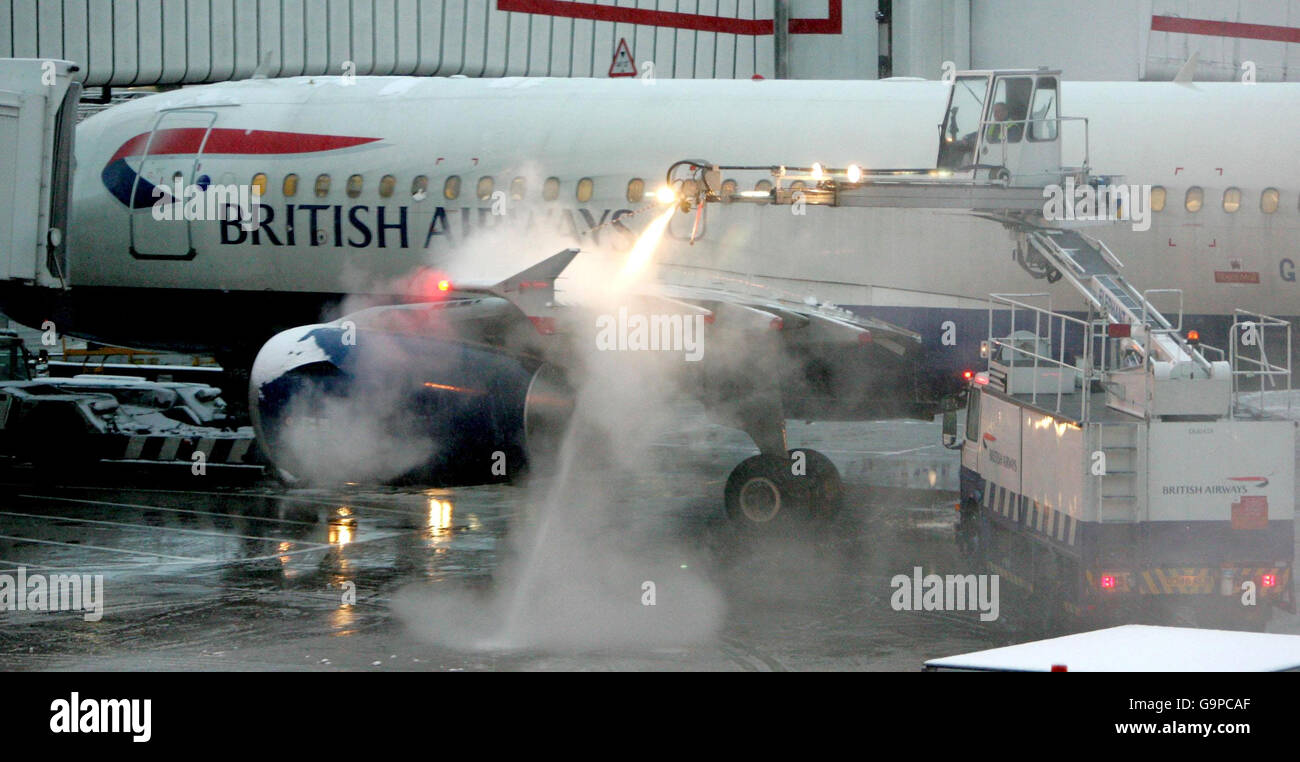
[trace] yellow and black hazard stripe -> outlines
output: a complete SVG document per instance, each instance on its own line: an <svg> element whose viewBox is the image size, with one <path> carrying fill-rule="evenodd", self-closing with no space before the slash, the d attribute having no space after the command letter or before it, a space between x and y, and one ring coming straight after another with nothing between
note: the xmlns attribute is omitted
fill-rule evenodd
<svg viewBox="0 0 1300 762"><path fill-rule="evenodd" d="M1064 512L1030 499L992 482L986 482L983 507L1032 532L1046 536L1068 546L1074 546L1078 543L1079 520Z"/></svg>
<svg viewBox="0 0 1300 762"><path fill-rule="evenodd" d="M111 458L116 459L138 461L171 462L178 461L191 462L195 452L202 452L207 463L239 465L246 463L254 442L253 437L219 437L203 438L135 435L123 437L120 447Z"/></svg>

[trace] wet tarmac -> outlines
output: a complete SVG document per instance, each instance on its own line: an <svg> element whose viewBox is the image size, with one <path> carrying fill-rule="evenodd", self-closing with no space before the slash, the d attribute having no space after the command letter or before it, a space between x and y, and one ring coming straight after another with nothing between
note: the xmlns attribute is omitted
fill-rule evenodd
<svg viewBox="0 0 1300 762"><path fill-rule="evenodd" d="M102 574L103 619L88 622L79 612L0 612L0 670L917 670L926 659L1060 634L1035 630L1010 616L986 624L976 612L894 611L889 580L918 566L944 574L969 572L954 550L952 492L871 487L848 472L846 508L834 521L766 536L739 530L725 519L721 497L723 483L745 444L722 429L656 445L644 462L589 469L562 485L541 477L528 484L432 490L372 488L291 489L269 481L246 486L145 487L116 484L50 487L26 478L0 485L0 574ZM875 424L842 424L813 432L792 427L792 445L814 441L831 452L870 450L883 431L896 441L895 430ZM645 582L653 582L654 606L647 604ZM1278 631L1300 632L1291 618Z"/></svg>

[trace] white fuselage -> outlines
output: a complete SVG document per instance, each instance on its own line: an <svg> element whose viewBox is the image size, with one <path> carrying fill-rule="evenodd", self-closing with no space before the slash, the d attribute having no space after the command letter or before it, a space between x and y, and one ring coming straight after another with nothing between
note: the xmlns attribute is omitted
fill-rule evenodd
<svg viewBox="0 0 1300 762"><path fill-rule="evenodd" d="M237 82L191 88L137 100L88 119L79 127L69 270L74 287L325 294L386 293L402 275L424 264L464 277L516 271L564 246L578 245L593 256L619 256L656 212L630 214L649 205L670 164L684 158L733 165L933 168L949 86L931 81L739 81L542 79L320 78ZM1138 288L1183 288L1186 313L1222 316L1239 307L1288 316L1300 314L1295 264L1300 261L1300 156L1294 149L1294 127L1300 123L1300 85L1204 83L1063 83L1060 113L1089 119L1089 163L1095 173L1121 176L1124 183L1165 187L1167 202L1142 233L1125 222L1095 224L1086 231L1109 244ZM1078 303L1066 286L1031 280L1012 259L1009 233L995 223L951 212L811 207L800 217L787 207L711 204L693 245L687 240L694 220L678 214L656 256L665 278L698 282L733 275L859 309L980 310L988 292L1052 292L1060 309ZM106 184L116 154L119 185L133 174L170 186L175 179L244 185L265 174L264 225L256 234L213 221L159 222L148 207L132 210ZM165 154L155 130L208 138ZM1203 188L1204 205L1194 214L1183 207L1191 186ZM1275 213L1261 212L1261 192L1276 188L1281 199ZM730 173L742 190L753 188L765 171ZM1082 143L1067 130L1066 163L1081 161ZM1228 214L1221 203L1226 188L1240 188L1240 209ZM644 180L645 199L628 200L629 181ZM560 181L555 200L543 197L547 177ZM419 175L428 182L424 197L411 196ZM457 197L444 192L451 176L461 178ZM289 173L299 178L293 196L284 191ZM333 144L317 136L369 140Z"/></svg>

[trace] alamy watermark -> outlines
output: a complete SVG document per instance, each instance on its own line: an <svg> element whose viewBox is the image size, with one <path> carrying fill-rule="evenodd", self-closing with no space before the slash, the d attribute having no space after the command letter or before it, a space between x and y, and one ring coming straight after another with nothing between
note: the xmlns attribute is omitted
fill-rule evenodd
<svg viewBox="0 0 1300 762"><path fill-rule="evenodd" d="M81 611L86 622L95 622L102 619L104 602L103 589L103 575L52 574L48 575L38 573L28 574L26 567L19 567L15 573L0 573L0 611Z"/></svg>
<svg viewBox="0 0 1300 762"><path fill-rule="evenodd" d="M171 186L156 184L152 193L154 200L151 211L153 218L158 221L216 221L231 222L238 220L243 230L251 232L257 230L261 222L261 190L259 186L234 184L228 185L210 185L184 184L178 177Z"/></svg>
<svg viewBox="0 0 1300 762"><path fill-rule="evenodd" d="M1133 231L1144 232L1151 228L1151 185L1141 185L1075 184L1073 178L1067 178L1065 185L1051 184L1044 187L1043 196L1046 200L1043 207L1043 217L1050 221L1107 221L1130 220Z"/></svg>
<svg viewBox="0 0 1300 762"><path fill-rule="evenodd" d="M891 607L896 611L980 611L980 621L995 621L999 615L999 579L997 575L979 574L953 575L923 574L923 568L918 566L913 568L912 575L898 574L891 579L891 587L895 589L891 596Z"/></svg>
<svg viewBox="0 0 1300 762"><path fill-rule="evenodd" d="M684 353L684 359L689 362L699 361L703 355L703 328L706 318L701 314L648 314L630 313L626 307L620 307L617 315L605 314L599 315L596 320L596 348L601 351L671 351Z"/></svg>
<svg viewBox="0 0 1300 762"><path fill-rule="evenodd" d="M51 717L49 725L51 733L118 733L131 734L133 742L149 742L152 736L151 725L151 699L103 699L83 698L76 692L72 692L68 699L56 699L50 704Z"/></svg>

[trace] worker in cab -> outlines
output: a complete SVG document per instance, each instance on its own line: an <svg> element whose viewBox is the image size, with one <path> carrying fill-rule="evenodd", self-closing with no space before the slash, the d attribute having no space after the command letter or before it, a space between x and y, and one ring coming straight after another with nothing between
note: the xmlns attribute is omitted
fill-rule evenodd
<svg viewBox="0 0 1300 762"><path fill-rule="evenodd" d="M1011 121L1010 110L1005 102L998 102L993 105L991 121L987 125L984 138L987 143L1000 143L1004 141L1004 137L1007 142L1019 142L1023 133L1023 121Z"/></svg>

